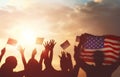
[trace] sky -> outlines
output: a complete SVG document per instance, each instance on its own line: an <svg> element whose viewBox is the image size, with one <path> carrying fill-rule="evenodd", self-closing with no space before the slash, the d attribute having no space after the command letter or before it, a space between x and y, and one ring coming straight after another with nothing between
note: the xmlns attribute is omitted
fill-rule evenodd
<svg viewBox="0 0 120 77"><path fill-rule="evenodd" d="M31 55L32 49L37 48L39 52L37 54L36 59L39 60L39 56L41 52L44 48L43 45L35 45L34 42L34 38L37 37L44 37L46 41L50 39L55 39L57 43L54 49L54 54L53 65L56 69L60 70L59 63L59 59L58 54L59 56L62 50L62 49L59 45L66 40L70 40L69 41L72 45L65 50L65 51L69 52L73 57L73 49L74 45L76 45L75 39L77 35L81 35L83 33L90 33L96 35L106 35L104 34L120 35L120 30L119 32L120 26L119 27L120 23L119 24L120 18L120 0L0 0L0 49L1 49L6 46L7 50L7 51L4 57L3 58L1 65L4 63L6 57L12 55L16 56L18 61L18 65L15 69L15 71L18 71L23 69L23 65L21 61L20 53L18 52L16 48L5 44L9 37L11 37L16 39L26 48L25 52L25 54L27 61L28 61ZM118 77L120 74L119 69L120 71L120 67L113 73L113 77ZM79 76L82 75L85 77L83 73L80 73Z"/></svg>

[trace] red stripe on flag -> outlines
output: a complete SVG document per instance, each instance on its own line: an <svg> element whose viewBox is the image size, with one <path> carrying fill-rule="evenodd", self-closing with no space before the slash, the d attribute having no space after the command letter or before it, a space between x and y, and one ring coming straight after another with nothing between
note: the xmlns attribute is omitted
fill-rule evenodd
<svg viewBox="0 0 120 77"><path fill-rule="evenodd" d="M120 50L120 48L116 48L108 45L105 45L105 48L111 48L118 51Z"/></svg>
<svg viewBox="0 0 120 77"><path fill-rule="evenodd" d="M88 62L94 62L94 60L89 58L83 58L82 57L83 61Z"/></svg>
<svg viewBox="0 0 120 77"><path fill-rule="evenodd" d="M119 45L120 47L120 43L116 43L105 41L105 44L117 45Z"/></svg>
<svg viewBox="0 0 120 77"><path fill-rule="evenodd" d="M105 35L105 37L109 39L114 40L120 41L120 36L110 35Z"/></svg>
<svg viewBox="0 0 120 77"><path fill-rule="evenodd" d="M110 58L117 60L118 58L114 56L110 55L105 55L105 57Z"/></svg>
<svg viewBox="0 0 120 77"><path fill-rule="evenodd" d="M94 60L89 58L82 58L84 61L89 62L94 62ZM114 61L104 60L104 64L109 64L114 63Z"/></svg>
<svg viewBox="0 0 120 77"><path fill-rule="evenodd" d="M112 53L116 55L119 55L119 53L109 50L106 50L104 53L108 54L106 53Z"/></svg>
<svg viewBox="0 0 120 77"><path fill-rule="evenodd" d="M103 64L106 64L104 65L109 64L107 65L112 64L114 63L114 61L104 60Z"/></svg>
<svg viewBox="0 0 120 77"><path fill-rule="evenodd" d="M113 53L115 55L119 55L119 52L116 52L112 50L105 50L104 53ZM93 54L95 52L93 51L82 51L81 55L82 53L87 54Z"/></svg>

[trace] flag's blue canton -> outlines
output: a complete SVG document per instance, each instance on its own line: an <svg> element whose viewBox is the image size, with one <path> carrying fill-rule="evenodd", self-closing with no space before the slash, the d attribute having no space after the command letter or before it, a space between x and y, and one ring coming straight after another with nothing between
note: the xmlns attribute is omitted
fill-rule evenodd
<svg viewBox="0 0 120 77"><path fill-rule="evenodd" d="M96 36L88 35L89 36L85 36L87 37L83 39L85 39L83 46L84 48L89 49L99 49L104 47L104 37L100 36Z"/></svg>

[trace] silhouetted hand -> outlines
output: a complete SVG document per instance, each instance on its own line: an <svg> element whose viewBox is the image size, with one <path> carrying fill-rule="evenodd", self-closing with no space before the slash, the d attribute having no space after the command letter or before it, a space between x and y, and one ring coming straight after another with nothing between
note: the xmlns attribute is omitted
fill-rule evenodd
<svg viewBox="0 0 120 77"><path fill-rule="evenodd" d="M74 46L74 58L76 62L76 64L78 64L80 56L80 50L79 46Z"/></svg>
<svg viewBox="0 0 120 77"><path fill-rule="evenodd" d="M61 56L59 56L60 58L60 66L62 71L67 71L68 70L67 65L67 60L65 52L63 52L65 51L61 52Z"/></svg>
<svg viewBox="0 0 120 77"><path fill-rule="evenodd" d="M1 55L4 55L6 51L6 48L3 48L1 51Z"/></svg>
<svg viewBox="0 0 120 77"><path fill-rule="evenodd" d="M77 46L74 46L74 57L75 59L79 57L80 50L79 49Z"/></svg>
<svg viewBox="0 0 120 77"><path fill-rule="evenodd" d="M69 71L73 69L72 59L71 58L71 54L69 53L67 53L67 59L68 63L67 63L69 70Z"/></svg>
<svg viewBox="0 0 120 77"><path fill-rule="evenodd" d="M6 48L4 48L1 50L0 61L1 63L1 60L6 51Z"/></svg>
<svg viewBox="0 0 120 77"><path fill-rule="evenodd" d="M20 50L21 55L23 55L25 50L25 48L23 48L20 44L18 47L19 52Z"/></svg>
<svg viewBox="0 0 120 77"><path fill-rule="evenodd" d="M53 49L56 43L55 40L50 40L49 45L50 50L54 50Z"/></svg>
<svg viewBox="0 0 120 77"><path fill-rule="evenodd" d="M32 57L34 58L37 53L37 50L35 48L32 53Z"/></svg>
<svg viewBox="0 0 120 77"><path fill-rule="evenodd" d="M71 71L73 68L71 57L70 53L61 52L61 56L59 56L60 58L60 66L63 72L64 71Z"/></svg>
<svg viewBox="0 0 120 77"><path fill-rule="evenodd" d="M18 49L21 55L24 66L24 68L25 70L27 65L24 54L25 48L24 48L20 45L19 44Z"/></svg>
<svg viewBox="0 0 120 77"><path fill-rule="evenodd" d="M48 41L43 44L45 48L46 51L49 51L50 48L49 43Z"/></svg>
<svg viewBox="0 0 120 77"><path fill-rule="evenodd" d="M66 58L65 52L63 50L61 53L61 57L59 54L59 56L61 60L65 58Z"/></svg>

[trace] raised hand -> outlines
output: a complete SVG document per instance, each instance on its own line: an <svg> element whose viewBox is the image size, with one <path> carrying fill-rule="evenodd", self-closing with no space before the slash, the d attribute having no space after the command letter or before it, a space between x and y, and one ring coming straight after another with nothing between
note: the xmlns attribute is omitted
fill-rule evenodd
<svg viewBox="0 0 120 77"><path fill-rule="evenodd" d="M1 51L1 55L4 55L6 51L6 48L3 48Z"/></svg>
<svg viewBox="0 0 120 77"><path fill-rule="evenodd" d="M61 54L61 56L59 55L60 60L63 61L66 57L66 55L64 51L62 51Z"/></svg>
<svg viewBox="0 0 120 77"><path fill-rule="evenodd" d="M53 49L56 43L55 40L50 40L49 45L50 50L54 50Z"/></svg>
<svg viewBox="0 0 120 77"><path fill-rule="evenodd" d="M24 69L25 69L27 65L24 54L25 48L24 48L20 45L19 44L18 49L20 52L22 59L24 65Z"/></svg>
<svg viewBox="0 0 120 77"><path fill-rule="evenodd" d="M73 68L72 59L71 58L71 54L69 53L67 53L67 58L68 64L67 62L69 71L71 71Z"/></svg>
<svg viewBox="0 0 120 77"><path fill-rule="evenodd" d="M65 51L61 52L61 56L59 56L60 58L60 66L62 71L68 71L67 62L67 60L65 52L63 52Z"/></svg>
<svg viewBox="0 0 120 77"><path fill-rule="evenodd" d="M45 48L46 51L49 51L50 45L49 47L49 42L48 41L43 44Z"/></svg>
<svg viewBox="0 0 120 77"><path fill-rule="evenodd" d="M79 46L74 46L74 59L76 62L77 65L79 63L80 53L81 50L80 50Z"/></svg>
<svg viewBox="0 0 120 77"><path fill-rule="evenodd" d="M78 58L80 52L78 51L80 51L78 47L76 46L74 46L74 57L75 59Z"/></svg>
<svg viewBox="0 0 120 77"><path fill-rule="evenodd" d="M34 58L37 53L37 50L35 48L32 53L32 58Z"/></svg>
<svg viewBox="0 0 120 77"><path fill-rule="evenodd" d="M1 50L0 61L1 63L1 60L6 51L6 48L4 48Z"/></svg>
<svg viewBox="0 0 120 77"><path fill-rule="evenodd" d="M25 48L23 48L20 44L18 47L19 52L20 50L21 55L23 55L25 50Z"/></svg>

